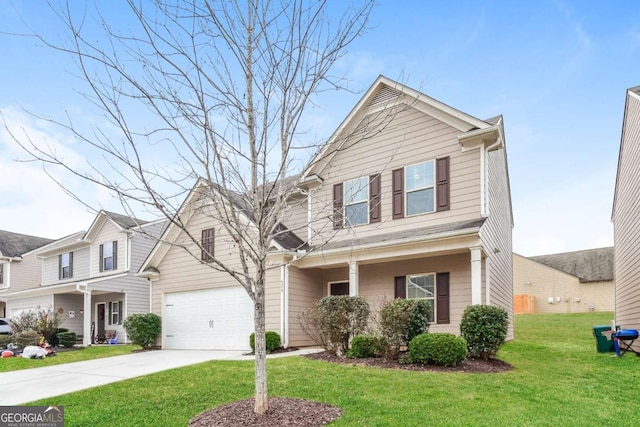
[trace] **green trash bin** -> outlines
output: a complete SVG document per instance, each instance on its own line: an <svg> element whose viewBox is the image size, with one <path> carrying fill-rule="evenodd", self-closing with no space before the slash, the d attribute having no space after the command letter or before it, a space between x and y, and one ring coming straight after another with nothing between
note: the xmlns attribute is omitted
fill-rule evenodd
<svg viewBox="0 0 640 427"><path fill-rule="evenodd" d="M615 351L614 344L612 337L611 329L611 325L597 325L593 327L593 335L596 340L596 344L597 352L602 353L613 352ZM620 326L616 325L616 330L619 330Z"/></svg>

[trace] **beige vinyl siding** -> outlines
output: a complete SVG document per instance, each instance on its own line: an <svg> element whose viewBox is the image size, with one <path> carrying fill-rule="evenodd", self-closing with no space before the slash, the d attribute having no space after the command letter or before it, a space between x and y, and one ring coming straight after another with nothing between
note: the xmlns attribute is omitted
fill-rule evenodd
<svg viewBox="0 0 640 427"><path fill-rule="evenodd" d="M289 201L289 206L282 221L285 226L300 238L306 242L308 234L307 228L308 220L308 203L306 197L297 196Z"/></svg>
<svg viewBox="0 0 640 427"><path fill-rule="evenodd" d="M614 311L614 281L609 281L582 283L576 277L543 264L517 254L513 254L513 267L514 295L529 295L534 296L535 313L573 313L595 311ZM553 303L547 301L552 297ZM560 303L556 300L560 298Z"/></svg>
<svg viewBox="0 0 640 427"><path fill-rule="evenodd" d="M458 221L477 219L480 214L480 160L478 150L461 151L457 138L459 131L421 112L409 107L405 110L397 111L392 121L381 132L366 140L358 142L335 154L330 163L321 174L324 181L322 187L313 193L313 228L322 234L313 241L327 240L334 234L333 241L349 238L354 234L363 237L420 227L424 227ZM450 156L450 210L418 215L392 221L392 170L446 156ZM333 184L381 172L381 222L335 231L331 220L333 192Z"/></svg>
<svg viewBox="0 0 640 427"><path fill-rule="evenodd" d="M322 284L320 271L316 269L302 270L290 265L289 270L289 346L308 346L317 345L317 343L312 342L306 334L302 330L299 319L299 315L304 309L313 305L326 294Z"/></svg>
<svg viewBox="0 0 640 427"><path fill-rule="evenodd" d="M4 280L0 288L10 284L9 292L14 292L38 287L42 280L42 262L35 254L31 253L32 254L25 255L21 261L4 262L4 272L3 270Z"/></svg>
<svg viewBox="0 0 640 427"><path fill-rule="evenodd" d="M625 328L640 329L640 253L639 246L640 238L640 210L638 206L640 199L640 101L637 96L629 93L627 97L626 111L623 128L618 169L618 176L615 191L615 203L613 217L614 226L615 300L616 322Z"/></svg>
<svg viewBox="0 0 640 427"><path fill-rule="evenodd" d="M281 340L285 340L282 333L280 321L281 315L281 272L280 267L268 269L266 272L265 289L265 324L266 330L278 332L281 336Z"/></svg>
<svg viewBox="0 0 640 427"><path fill-rule="evenodd" d="M55 305L54 305L56 309L61 308L65 311L63 312L64 319L60 326L64 328L68 328L71 332L75 332L79 336L83 336L83 323L84 315L79 312L84 309L84 299L83 295L73 294L58 294L54 296ZM75 318L69 318L69 312L74 311Z"/></svg>
<svg viewBox="0 0 640 427"><path fill-rule="evenodd" d="M489 304L504 308L509 314L510 324L507 339L513 339L514 335L513 326L513 281L512 246L512 223L510 199L506 161L506 152L504 148L486 153L487 200L486 201L489 215L481 230L480 235L485 251L484 267L488 273L482 275L485 279L488 275L489 285Z"/></svg>
<svg viewBox="0 0 640 427"><path fill-rule="evenodd" d="M61 250L60 253L47 257L43 259L43 280L44 285L53 285L61 283L72 282L88 279L90 271L90 247L85 247L83 248L68 250ZM66 253L68 252L73 252L73 265L72 276L71 278L59 279L59 254Z"/></svg>
<svg viewBox="0 0 640 427"><path fill-rule="evenodd" d="M128 255L127 234L120 230L112 221L107 220L99 231L95 239L91 242L90 249L90 277L104 276L127 271L128 263ZM114 241L118 241L117 246L117 269L100 272L99 267L101 260L99 246L102 244L109 244Z"/></svg>

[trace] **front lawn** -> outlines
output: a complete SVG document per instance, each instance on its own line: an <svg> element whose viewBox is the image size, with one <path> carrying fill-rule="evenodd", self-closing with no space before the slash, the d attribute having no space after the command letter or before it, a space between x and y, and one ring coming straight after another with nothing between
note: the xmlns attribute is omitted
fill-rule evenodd
<svg viewBox="0 0 640 427"><path fill-rule="evenodd" d="M49 356L42 359L25 359L18 357L4 358L0 359L0 372L6 372L34 368L82 361L127 354L141 347L130 345L112 345L110 346L93 346L76 350L60 351L56 353L56 356Z"/></svg>
<svg viewBox="0 0 640 427"><path fill-rule="evenodd" d="M505 345L498 356L515 366L513 371L495 374L472 374L401 371L338 365L296 357L268 360L270 395L309 399L340 406L344 415L331 426L565 426L636 425L640 406L636 387L640 382L640 359L631 353L619 358L597 353L591 327L597 324L608 324L611 313L590 313L575 315L523 315L516 318L516 340ZM253 392L253 363L219 361L168 371L33 403L41 405L64 405L66 426L102 425L119 426L185 426L191 417L214 406L251 396Z"/></svg>

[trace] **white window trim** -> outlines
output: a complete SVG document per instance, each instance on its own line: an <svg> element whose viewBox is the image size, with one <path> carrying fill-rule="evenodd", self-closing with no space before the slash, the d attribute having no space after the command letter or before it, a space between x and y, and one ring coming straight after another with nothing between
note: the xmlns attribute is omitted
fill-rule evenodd
<svg viewBox="0 0 640 427"><path fill-rule="evenodd" d="M434 324L436 323L437 315L437 282L436 280L437 276L435 272L430 272L428 273L407 274L405 277L405 294L407 299L418 300L433 300L433 320L428 323ZM409 298L409 291L408 287L409 283L409 277L429 276L429 275L433 276L434 294L432 298Z"/></svg>
<svg viewBox="0 0 640 427"><path fill-rule="evenodd" d="M327 284L327 296L331 296L331 286L332 284L345 283L349 283L349 279L348 278L344 280L340 280L328 281Z"/></svg>
<svg viewBox="0 0 640 427"><path fill-rule="evenodd" d="M101 260L103 273L104 272L111 271L114 271L113 264L114 259L113 250L113 241L108 241L110 242L103 243L103 255ZM106 260L109 258L113 259L112 260L111 264L111 268L107 268L106 264ZM111 254L112 255L108 256L105 255L107 246L108 248L109 246L111 250Z"/></svg>
<svg viewBox="0 0 640 427"><path fill-rule="evenodd" d="M431 214L436 212L436 192L435 179L436 181L435 159L425 161L416 163L404 167L404 172L403 193L403 198L405 217L413 217L427 214ZM433 175L433 182L431 186L427 186L418 188L411 190L407 190L407 179L408 175L407 171L409 167L421 165L427 163L431 163L432 167ZM426 189L433 188L433 203L432 210L413 214L408 214L408 194Z"/></svg>
<svg viewBox="0 0 640 427"><path fill-rule="evenodd" d="M120 301L111 301L108 307L109 309L109 325L119 325L119 319L120 321L119 317L116 322L113 322L113 316L115 315L119 316L120 310L121 312L120 305ZM114 310L114 304L118 304L117 310Z"/></svg>
<svg viewBox="0 0 640 427"><path fill-rule="evenodd" d="M344 181L343 186L343 227L354 227L361 226L369 224L370 216L369 214L370 210L370 196L369 198L370 190L370 178L367 176ZM346 196L347 188L347 183L364 180L367 191L365 199L359 200L354 200L349 203ZM362 223L355 224L351 224L348 220L347 213L347 207L358 204L362 203L366 203L366 221Z"/></svg>

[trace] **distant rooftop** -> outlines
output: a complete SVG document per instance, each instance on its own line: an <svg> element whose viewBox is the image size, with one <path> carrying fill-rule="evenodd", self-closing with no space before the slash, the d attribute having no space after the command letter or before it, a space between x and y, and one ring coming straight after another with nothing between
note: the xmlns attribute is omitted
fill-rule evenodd
<svg viewBox="0 0 640 427"><path fill-rule="evenodd" d="M602 281L612 281L614 278L614 247L601 248L570 252L529 257L530 259L574 276L579 278L582 283Z"/></svg>
<svg viewBox="0 0 640 427"><path fill-rule="evenodd" d="M51 239L0 230L0 255L8 257L17 257L54 241Z"/></svg>

